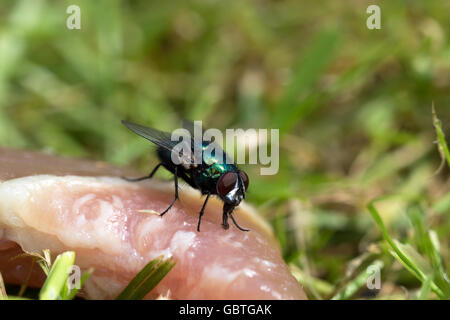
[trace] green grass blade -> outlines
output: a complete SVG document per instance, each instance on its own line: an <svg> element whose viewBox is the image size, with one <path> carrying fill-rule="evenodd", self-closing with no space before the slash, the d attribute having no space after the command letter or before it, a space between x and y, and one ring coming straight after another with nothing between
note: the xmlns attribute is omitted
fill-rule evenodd
<svg viewBox="0 0 450 320"><path fill-rule="evenodd" d="M330 294L333 289L332 285L322 279L313 277L307 274L293 263L290 263L289 266L291 273L302 286L307 288L311 291L314 291L318 293L323 296Z"/></svg>
<svg viewBox="0 0 450 320"><path fill-rule="evenodd" d="M43 252L43 256L40 255L36 253L26 253L34 257L46 275L47 276L49 275L51 264L51 257L50 250L48 249L44 249Z"/></svg>
<svg viewBox="0 0 450 320"><path fill-rule="evenodd" d="M427 300L428 297L430 292L431 284L431 278L428 278L423 284L421 288L419 299L420 300Z"/></svg>
<svg viewBox="0 0 450 320"><path fill-rule="evenodd" d="M449 149L445 140L445 136L441 126L441 123L436 114L434 104L432 105L432 109L433 125L434 125L438 140L438 144L440 153L443 161L446 160L449 167L450 169L450 153Z"/></svg>
<svg viewBox="0 0 450 320"><path fill-rule="evenodd" d="M414 272L418 273L418 277L421 281L425 281L432 273L432 269L430 265L426 259L419 254L412 246L408 244L404 244L395 239L393 241L398 249L402 253L403 257L406 257L409 262L408 267L414 266ZM398 252L394 251L394 255L398 256Z"/></svg>
<svg viewBox="0 0 450 320"><path fill-rule="evenodd" d="M20 298L24 294L28 286L28 283L31 277L32 273L35 263L36 260L34 259L32 259L31 266L30 265L29 271L25 279L21 285L18 295Z"/></svg>
<svg viewBox="0 0 450 320"><path fill-rule="evenodd" d="M47 278L40 292L39 298L42 300L55 300L61 298L61 291L62 291L70 273L75 260L75 252L69 251L58 255L51 268Z"/></svg>
<svg viewBox="0 0 450 320"><path fill-rule="evenodd" d="M39 265L42 269L44 273L48 276L50 270L51 264L51 257L50 250L46 249L43 250L43 255L38 254L40 253L32 252L27 252L27 251L12 258L12 260L24 257L30 257L34 259Z"/></svg>
<svg viewBox="0 0 450 320"><path fill-rule="evenodd" d="M393 251L393 256L401 263L417 278L423 283L428 279L429 275L424 271L423 258L419 261L418 256L420 256L413 248L407 245L404 245L395 240L390 237L384 224L379 214L374 205L377 200L372 200L368 205L369 212L370 212L381 231L384 238L388 243ZM433 282L431 282L431 288L440 298L444 298L444 295L440 288ZM420 268L419 264L423 264Z"/></svg>
<svg viewBox="0 0 450 320"><path fill-rule="evenodd" d="M440 288L442 289L445 296L445 299L450 300L450 281L448 276L445 270L442 257L439 250L440 246L439 240L437 234L434 230L429 230L427 234L430 244L432 248L432 252L434 259L435 263L434 270L437 270L435 277L435 281Z"/></svg>
<svg viewBox="0 0 450 320"><path fill-rule="evenodd" d="M165 260L161 256L151 261L132 279L128 285L116 299L119 300L139 300L145 297L145 295L153 289L164 277L173 267L175 263L172 258Z"/></svg>
<svg viewBox="0 0 450 320"><path fill-rule="evenodd" d="M447 280L447 276L445 270L439 250L439 241L436 234L433 230L427 230L424 219L424 212L420 206L416 205L408 210L408 215L413 226L421 249L426 255L432 266L432 273L434 281L442 290L446 297L450 297L450 284Z"/></svg>
<svg viewBox="0 0 450 320"><path fill-rule="evenodd" d="M160 262L162 258L161 256L151 261L130 281L130 282L126 288L119 295L116 299L119 300L123 300L130 299L133 293L147 277L153 273Z"/></svg>
<svg viewBox="0 0 450 320"><path fill-rule="evenodd" d="M406 263L406 264L416 275L420 274L416 267L412 264L409 260L402 252L391 238L388 233L386 228L378 212L374 206L374 201L370 202L368 206L368 208L374 219L381 231L384 238L397 255L398 255L399 259Z"/></svg>
<svg viewBox="0 0 450 320"><path fill-rule="evenodd" d="M145 295L149 293L165 276L173 267L175 263L169 260L163 262L152 275L151 277L147 278L145 282L137 289L132 298L132 299L137 300L144 299Z"/></svg>

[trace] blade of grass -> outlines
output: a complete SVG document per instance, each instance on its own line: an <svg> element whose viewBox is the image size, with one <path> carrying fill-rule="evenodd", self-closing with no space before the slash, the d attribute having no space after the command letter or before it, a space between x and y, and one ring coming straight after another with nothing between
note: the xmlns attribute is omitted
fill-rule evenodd
<svg viewBox="0 0 450 320"><path fill-rule="evenodd" d="M446 160L449 167L450 169L450 153L449 149L445 140L445 136L441 126L441 123L436 114L434 104L433 102L432 109L433 125L434 125L438 140L438 148L442 158L442 162Z"/></svg>
<svg viewBox="0 0 450 320"><path fill-rule="evenodd" d="M172 258L164 260L163 256L160 256L151 261L132 279L128 285L116 299L119 300L139 300L145 297L145 295L151 291L164 277L173 267L175 263Z"/></svg>
<svg viewBox="0 0 450 320"><path fill-rule="evenodd" d="M333 289L332 285L322 279L313 277L308 275L293 263L289 263L289 267L292 274L301 285L305 287L313 287L313 291L318 292L321 296L325 296L329 294Z"/></svg>
<svg viewBox="0 0 450 320"><path fill-rule="evenodd" d="M32 261L26 278L22 284L21 285L18 295L20 297L22 297L26 290L28 285L28 283L31 277L32 271L34 267L35 263L35 259L32 259Z"/></svg>
<svg viewBox="0 0 450 320"><path fill-rule="evenodd" d="M419 205L415 205L408 210L408 215L413 226L420 246L428 258L431 263L433 276L434 280L444 292L445 296L450 297L450 287L442 260L439 250L439 241L436 234L431 230L427 230L424 219L424 213L422 209Z"/></svg>
<svg viewBox="0 0 450 320"><path fill-rule="evenodd" d="M44 249L43 252L43 259L39 260L38 261L38 262L44 270L44 273L46 270L46 275L48 276L50 269L52 265L51 258L51 254L49 249Z"/></svg>
<svg viewBox="0 0 450 320"><path fill-rule="evenodd" d="M152 276L147 279L136 291L133 295L132 299L138 300L142 299L158 284L173 267L175 263L169 260L167 260L162 263L155 271Z"/></svg>
<svg viewBox="0 0 450 320"><path fill-rule="evenodd" d="M450 300L450 281L444 266L442 257L440 253L440 245L439 240L437 234L434 230L429 230L427 234L433 251L434 253L437 265L436 268L438 271L438 275L436 280L438 285L442 289L447 300Z"/></svg>
<svg viewBox="0 0 450 320"><path fill-rule="evenodd" d="M32 257L39 265L47 276L50 270L51 264L51 257L50 252L48 249L44 249L46 250L43 250L43 255L38 254L40 253L33 252L29 252L25 251L25 252L16 256L11 259L12 260L23 257Z"/></svg>
<svg viewBox="0 0 450 320"><path fill-rule="evenodd" d="M379 227L385 240L386 240L393 251L393 256L401 263L415 276L419 279L422 283L426 281L429 275L422 271L418 265L411 260L411 252L406 254L405 250L413 247L403 245L400 247L401 244L390 237L384 224L379 214L374 205L374 204L379 198L372 201L368 205L368 209L375 221ZM440 288L432 281L430 285L432 290L442 299L444 298L444 295Z"/></svg>
<svg viewBox="0 0 450 320"><path fill-rule="evenodd" d="M429 277L432 275L432 269L430 265L427 260L418 253L412 246L408 244L404 244L395 239L393 241L397 247L401 252L411 263L404 266L411 270L411 265L415 266L416 268L414 272L417 272L419 276L418 277L421 281L425 281ZM396 251L391 250L391 254L398 258L399 256Z"/></svg>
<svg viewBox="0 0 450 320"><path fill-rule="evenodd" d="M72 269L75 259L75 254L72 250L58 255L53 264L51 268L47 278L40 292L39 298L42 300L55 300L61 298L61 292L65 284Z"/></svg>
<svg viewBox="0 0 450 320"><path fill-rule="evenodd" d="M430 292L431 283L431 279L429 277L423 284L421 288L420 293L419 300L427 300L428 297Z"/></svg>
<svg viewBox="0 0 450 320"><path fill-rule="evenodd" d="M428 257L433 267L440 269L440 257L439 252L436 252L425 226L424 218L423 216L424 214L421 208L417 205L409 208L407 212L410 220L415 231L418 242L421 249Z"/></svg>
<svg viewBox="0 0 450 320"><path fill-rule="evenodd" d="M126 288L119 295L116 299L119 300L123 300L130 299L133 293L141 284L149 276L154 272L160 262L162 258L162 256L150 261L130 282Z"/></svg>

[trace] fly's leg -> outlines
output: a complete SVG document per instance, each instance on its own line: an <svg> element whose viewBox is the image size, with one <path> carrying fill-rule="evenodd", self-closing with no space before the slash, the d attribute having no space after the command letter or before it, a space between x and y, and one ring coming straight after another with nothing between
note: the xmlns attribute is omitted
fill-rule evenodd
<svg viewBox="0 0 450 320"><path fill-rule="evenodd" d="M247 232L251 230L245 229L243 228L238 225L234 218L232 214L232 212L230 212L229 215L230 216L232 220L235 225L239 230Z"/></svg>
<svg viewBox="0 0 450 320"><path fill-rule="evenodd" d="M223 214L223 221L222 225L223 229L227 230L229 227L228 220L228 216L227 212L224 211Z"/></svg>
<svg viewBox="0 0 450 320"><path fill-rule="evenodd" d="M228 220L228 214L233 211L234 207L226 203L224 203L223 209L223 213L222 220L223 218L222 226L226 231L229 227Z"/></svg>
<svg viewBox="0 0 450 320"><path fill-rule="evenodd" d="M148 179L151 179L156 172L158 168L163 164L161 163L159 163L152 171L149 175L143 177L137 178L133 178L121 177L124 179L130 182L135 182L144 180Z"/></svg>
<svg viewBox="0 0 450 320"><path fill-rule="evenodd" d="M178 167L175 166L174 173L175 192L175 197L172 202L166 210L160 214L161 217L169 211L174 204L175 202L178 198L178 175L177 173Z"/></svg>
<svg viewBox="0 0 450 320"><path fill-rule="evenodd" d="M210 193L208 193L205 201L199 214L199 218L198 222L197 231L200 232L200 229L201 219L204 213L204 210L208 201L209 197L210 197Z"/></svg>

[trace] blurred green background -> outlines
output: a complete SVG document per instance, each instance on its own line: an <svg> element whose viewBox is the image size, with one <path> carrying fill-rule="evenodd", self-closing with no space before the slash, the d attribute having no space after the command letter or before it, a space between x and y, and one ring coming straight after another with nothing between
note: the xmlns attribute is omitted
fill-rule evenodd
<svg viewBox="0 0 450 320"><path fill-rule="evenodd" d="M61 155L104 160L119 165L131 165L148 172L156 162L153 146L121 125L120 120L126 119L167 131L178 127L182 119L203 120L205 126L217 128L280 128L280 170L276 176L260 176L258 166L243 166L251 178L248 199L273 225L285 258L311 298L355 298L368 297L389 298L437 298L428 281L417 280L392 254L366 206L371 200L381 195L392 195L376 205L391 236L410 245L425 261L415 257L414 261L431 265L430 277L441 278L449 262L450 222L449 168L440 156L431 111L432 101L445 132L450 136L450 1L434 1L258 1L85 1L3 0L0 4L0 146L43 150ZM381 262L381 290L367 290L362 279L367 265ZM81 30L66 29L66 8L73 3L81 7ZM381 30L368 30L366 9L372 3L381 7ZM433 262L424 234L428 234L428 227L440 242L440 256Z"/></svg>

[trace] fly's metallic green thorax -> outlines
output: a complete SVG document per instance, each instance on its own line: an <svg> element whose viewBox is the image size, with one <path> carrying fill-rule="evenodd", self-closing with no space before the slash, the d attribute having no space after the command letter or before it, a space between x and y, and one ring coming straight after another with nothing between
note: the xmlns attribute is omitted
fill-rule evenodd
<svg viewBox="0 0 450 320"><path fill-rule="evenodd" d="M216 154L215 150L213 150L210 155L206 150L208 146L209 142L202 142L202 158L203 162L206 166L202 175L206 178L218 179L222 175L228 172L235 172L239 169L232 163L227 163L227 157L225 153L226 152L222 152L222 156Z"/></svg>
<svg viewBox="0 0 450 320"><path fill-rule="evenodd" d="M217 163L212 165L208 167L204 170L203 174L206 178L209 177L214 179L218 179L219 177L225 173L230 171L234 172L237 170L235 166L226 164L221 164Z"/></svg>

